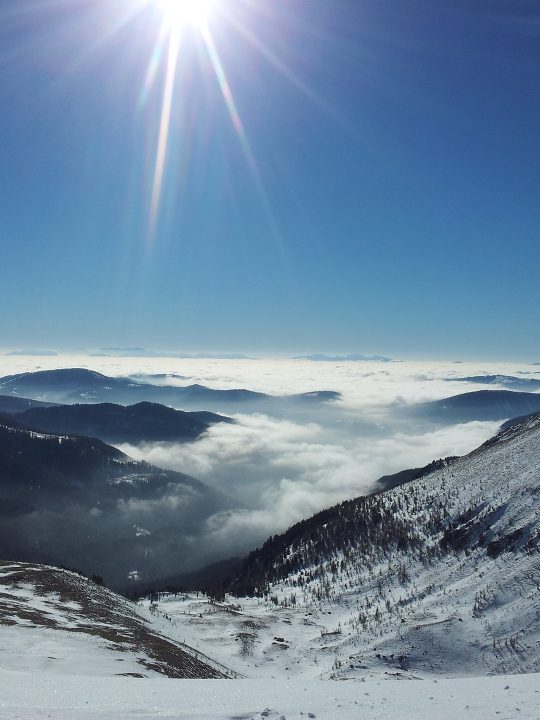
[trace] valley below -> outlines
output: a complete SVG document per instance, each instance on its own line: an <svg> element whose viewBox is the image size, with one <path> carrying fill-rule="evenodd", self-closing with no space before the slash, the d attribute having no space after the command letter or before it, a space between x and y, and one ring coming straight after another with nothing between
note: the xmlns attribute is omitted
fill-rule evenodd
<svg viewBox="0 0 540 720"><path fill-rule="evenodd" d="M225 413L225 406L198 406L195 412L153 404L79 403L76 383L89 377L106 393L112 378L78 371L45 376L55 391L48 396L41 374L36 396L6 394L0 420L1 557L0 572L0 717L5 718L207 718L211 720L317 718L538 718L540 682L540 413L535 412L537 393L508 390L510 370L496 375L502 387L486 391L472 368L473 391L445 397L451 375L447 368L429 380L415 368L407 383L399 366L389 386L388 364L349 365L330 393L324 377L257 387L264 396L282 399L247 411L240 393L241 412ZM130 443L107 444L95 436L69 432L70 417L102 433L139 433ZM379 405L353 392L347 374L366 385L379 382ZM381 447L397 451L387 462L374 460ZM409 390L409 401L395 400L396 387ZM263 436L275 439L275 448L262 451ZM13 375L0 378L0 389L12 387ZM155 441L155 432L170 434L167 442ZM27 392L33 383L32 373L23 376ZM523 417L511 417L514 409L532 411ZM159 453L171 462L151 464ZM243 482L233 478L245 468ZM315 504L303 500L310 492Z"/></svg>

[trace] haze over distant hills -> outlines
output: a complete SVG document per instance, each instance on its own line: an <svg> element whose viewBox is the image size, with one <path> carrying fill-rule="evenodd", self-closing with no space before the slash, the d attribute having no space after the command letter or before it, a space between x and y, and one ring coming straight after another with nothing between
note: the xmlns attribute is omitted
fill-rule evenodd
<svg viewBox="0 0 540 720"><path fill-rule="evenodd" d="M340 362L355 361L362 362L366 361L388 362L392 362L392 358L378 355L366 355L359 353L351 353L353 354L339 355L313 354L304 356L298 356L294 359L301 359L313 361L330 362Z"/></svg>
<svg viewBox="0 0 540 720"><path fill-rule="evenodd" d="M394 379L408 373L420 378L415 366L408 368L403 364L388 364L373 374L373 368L342 367L343 377L359 378L362 384L354 397L346 394L344 403L324 402L339 397L339 393L294 393L294 387L304 389L320 378L332 378L329 368L303 362L261 364L263 374L289 368L306 374L300 384L288 381L275 385L254 381L249 362L246 378L251 386L267 388L276 395L246 390L213 390L202 385L175 386L188 379L182 372L231 388L231 378L218 375L212 363L199 375L197 365L163 364L141 363L117 364L139 375L118 377L78 368L11 374L0 378L0 409L12 414L4 423L28 432L30 440L42 434L86 435L123 445L122 450L155 466L175 469L220 491L200 502L197 528L184 521L190 519L188 502L167 504L158 484L143 498L117 499L114 512L107 511L111 527L118 512L120 526L136 507L139 514L130 525L149 531L147 562L129 562L130 570L137 570L146 578L188 572L214 560L240 554L267 535L338 500L412 479L425 471L428 457L444 457L468 451L474 442L483 442L495 426L450 427L472 420L498 421L540 410L540 394L485 390L426 403L407 403L395 393L400 386ZM186 413L142 399L140 395L158 396L179 406L186 390L206 399L209 393L236 399L215 401L219 408L226 404L238 414L235 425L224 421L224 416L204 412ZM171 567L168 558L153 568L153 547L167 547L166 532L158 521L162 501L167 511L178 507L178 524L168 515L173 532L180 535L181 566ZM421 379L421 392L435 395L448 386L443 375L436 386L427 373ZM74 471L67 482L88 483L83 465L80 479ZM227 365L235 383L245 368L241 363L237 368ZM379 407L372 405L380 386L383 391ZM431 436L433 423L448 426ZM272 417L267 408L286 408ZM126 565L115 576L125 580ZM198 400L192 404L204 408L208 401ZM190 550L183 553L189 535ZM425 447L414 453L413 444ZM291 388L291 395L277 394ZM126 400L127 407L112 399ZM108 575L102 568L90 569ZM365 390L370 392L363 406ZM167 548L160 557L169 556Z"/></svg>
<svg viewBox="0 0 540 720"><path fill-rule="evenodd" d="M193 384L182 387L141 382L125 377L110 377L94 371L82 368L44 370L5 376L0 378L0 393L34 398L38 400L62 403L90 403L109 402L127 405L143 401L163 404L177 407L196 406L200 409L227 408L249 406L263 403L267 406L294 405L304 406L310 404L331 401L339 398L341 394L331 391L316 391L293 395L273 396L244 389L214 389L198 384Z"/></svg>
<svg viewBox="0 0 540 720"><path fill-rule="evenodd" d="M466 382L489 385L500 385L508 389L518 390L533 391L540 389L540 379L532 378L527 378L504 375L475 375L475 376L452 378L446 379L450 382Z"/></svg>
<svg viewBox="0 0 540 720"><path fill-rule="evenodd" d="M66 565L102 575L110 585L124 584L131 570L147 576L165 575L204 564L207 549L197 544L196 539L209 516L233 506L226 495L209 488L197 480L184 474L158 468L147 463L134 461L118 450L96 439L41 433L21 427L7 415L0 419L0 544L2 557Z"/></svg>
<svg viewBox="0 0 540 720"><path fill-rule="evenodd" d="M50 357L57 356L58 352L54 350L36 349L21 349L19 350L13 350L5 353L6 356L27 356L46 357Z"/></svg>
<svg viewBox="0 0 540 720"><path fill-rule="evenodd" d="M0 395L0 413L18 413L31 408L38 407L51 407L57 403L49 403L22 397L7 395Z"/></svg>
<svg viewBox="0 0 540 720"><path fill-rule="evenodd" d="M97 357L124 357L128 358L132 357L149 358L207 359L234 360L251 359L247 356L240 353L207 353L203 352L195 353L176 352L170 351L149 350L141 347L104 347L90 353L90 356Z"/></svg>
<svg viewBox="0 0 540 720"><path fill-rule="evenodd" d="M402 409L405 415L442 423L463 423L473 421L501 420L530 414L540 410L540 394L503 390L481 390L461 394L444 399L414 404Z"/></svg>

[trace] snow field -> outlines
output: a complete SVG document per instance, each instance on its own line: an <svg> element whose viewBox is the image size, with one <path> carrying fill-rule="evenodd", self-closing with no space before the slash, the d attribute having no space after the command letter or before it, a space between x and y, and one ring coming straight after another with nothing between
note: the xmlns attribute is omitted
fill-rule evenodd
<svg viewBox="0 0 540 720"><path fill-rule="evenodd" d="M316 720L437 720L460 720L465 717L477 720L536 720L540 717L540 675L464 679L439 679L399 680L392 678L359 682L338 682L246 680L140 680L128 678L60 677L53 679L34 674L0 671L0 717L4 720L105 720L125 720L133 718L140 720Z"/></svg>

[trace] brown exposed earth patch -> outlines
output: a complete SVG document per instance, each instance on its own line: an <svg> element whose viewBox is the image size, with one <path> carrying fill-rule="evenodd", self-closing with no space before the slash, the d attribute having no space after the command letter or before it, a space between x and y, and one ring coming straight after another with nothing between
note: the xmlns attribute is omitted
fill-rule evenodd
<svg viewBox="0 0 540 720"><path fill-rule="evenodd" d="M0 625L24 624L25 626L44 627L66 632L85 634L100 638L113 649L135 655L137 662L145 668L171 678L226 678L230 676L226 671L213 667L191 653L191 649L166 637L151 629L128 601L85 578L74 573L50 567L26 563L12 563L0 561ZM30 606L23 594L30 588L37 601L36 607Z"/></svg>

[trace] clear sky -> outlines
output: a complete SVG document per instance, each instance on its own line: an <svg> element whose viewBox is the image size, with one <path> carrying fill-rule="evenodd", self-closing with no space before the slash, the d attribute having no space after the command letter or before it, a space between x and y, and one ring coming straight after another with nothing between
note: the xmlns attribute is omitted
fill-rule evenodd
<svg viewBox="0 0 540 720"><path fill-rule="evenodd" d="M215 0L206 22L175 23L165 0L2 0L0 7L0 228L0 346L76 348L131 345L167 350L212 350L278 353L364 351L408 357L520 358L540 361L539 309L540 305L540 5L534 0Z"/></svg>

